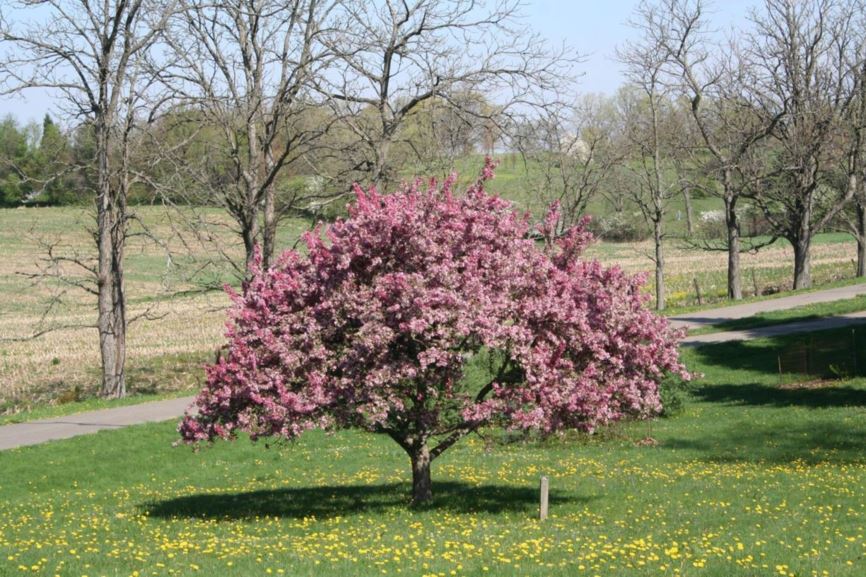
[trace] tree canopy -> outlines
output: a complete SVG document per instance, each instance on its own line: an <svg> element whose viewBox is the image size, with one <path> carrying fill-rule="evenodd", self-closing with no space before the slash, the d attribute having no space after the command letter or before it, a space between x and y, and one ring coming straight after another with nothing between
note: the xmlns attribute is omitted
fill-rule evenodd
<svg viewBox="0 0 866 577"><path fill-rule="evenodd" d="M555 207L536 230L545 238L541 248L527 216L517 213L508 202L486 192L483 183L494 175L489 159L480 178L463 196L454 194L454 175L440 183L417 181L391 196L358 187L348 218L306 235L307 255L288 250L270 270L256 269L240 294L233 294L228 355L207 369L207 385L197 398L197 415L187 415L179 427L184 440L192 442L234 437L241 430L258 437L294 438L308 429L354 427L391 436L409 455L413 464L414 502L423 502L431 497L430 463L462 437L486 425L553 432L569 429L589 430L627 416L651 416L661 409L657 386L667 371L687 376L677 357L677 332L647 309L640 288L643 278L578 258L591 237L580 225L555 238L557 214ZM468 365L484 356L491 380L480 384L466 378Z"/></svg>

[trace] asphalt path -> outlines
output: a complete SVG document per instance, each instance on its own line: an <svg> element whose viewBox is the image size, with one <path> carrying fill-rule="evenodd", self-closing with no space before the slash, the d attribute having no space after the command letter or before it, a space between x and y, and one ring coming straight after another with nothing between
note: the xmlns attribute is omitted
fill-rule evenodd
<svg viewBox="0 0 866 577"><path fill-rule="evenodd" d="M796 294L789 296L706 310L669 317L672 325L678 328L697 328L715 324L726 321L748 317L761 313L784 310L812 304L823 303L848 299L866 294L866 283L811 292Z"/></svg>
<svg viewBox="0 0 866 577"><path fill-rule="evenodd" d="M75 436L94 433L102 430L115 429L137 424L163 421L180 417L193 401L193 397L185 397L105 409L95 410L61 417L49 418L22 423L0 426L0 450L8 449L37 444L48 441L70 438Z"/></svg>
<svg viewBox="0 0 866 577"><path fill-rule="evenodd" d="M734 341L739 341L799 333L833 329L866 324L866 311L860 311L836 316L800 321L790 322L782 324L750 329L727 331L687 337L680 341L680 346L695 346Z"/></svg>

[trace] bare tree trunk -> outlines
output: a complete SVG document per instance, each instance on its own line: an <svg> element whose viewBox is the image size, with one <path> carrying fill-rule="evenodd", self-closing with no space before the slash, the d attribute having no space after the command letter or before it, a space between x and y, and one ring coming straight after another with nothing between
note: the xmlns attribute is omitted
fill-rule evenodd
<svg viewBox="0 0 866 577"><path fill-rule="evenodd" d="M115 255L109 258L109 266L111 270L107 286L100 284L99 289L98 323L102 369L102 382L101 393L103 397L120 398L126 395L125 373L126 335L125 295L124 294L122 273L119 267L120 257ZM100 269L103 265L103 257L100 254Z"/></svg>
<svg viewBox="0 0 866 577"><path fill-rule="evenodd" d="M856 277L862 277L866 276L866 203L862 203L858 202L855 207L857 218L857 232L856 236L857 244L857 264Z"/></svg>
<svg viewBox="0 0 866 577"><path fill-rule="evenodd" d="M693 235L693 211L691 199L690 190L688 186L684 186L682 190L686 212L687 236L690 237Z"/></svg>
<svg viewBox="0 0 866 577"><path fill-rule="evenodd" d="M811 287L811 256L810 252L811 238L811 231L805 226L801 231L801 236L793 242L794 256L794 289L797 290Z"/></svg>
<svg viewBox="0 0 866 577"><path fill-rule="evenodd" d="M98 266L97 270L98 316L97 324L99 333L102 371L101 394L106 397L119 398L126 395L125 376L125 356L126 324L122 261L125 232L123 199L113 193L109 170L109 127L103 122L96 126L97 172L98 186L97 209L97 230Z"/></svg>
<svg viewBox="0 0 866 577"><path fill-rule="evenodd" d="M727 289L728 299L738 300L742 299L742 285L740 265L740 229L736 213L736 203L737 197L731 194L726 193L724 198L725 202L725 214L727 230L728 265L727 276L728 284Z"/></svg>
<svg viewBox="0 0 866 577"><path fill-rule="evenodd" d="M258 236L259 228L258 224L257 211L253 211L252 218L243 223L241 234L244 241L246 270L250 271L254 261L256 244Z"/></svg>
<svg viewBox="0 0 866 577"><path fill-rule="evenodd" d="M264 269L269 268L273 261L275 253L277 220L275 202L275 186L272 184L265 189L264 200L262 242L262 265Z"/></svg>
<svg viewBox="0 0 866 577"><path fill-rule="evenodd" d="M657 218L654 222L655 261L655 277L656 299L656 308L659 312L665 309L665 300L664 270L665 264L662 242L663 238L663 223L661 218Z"/></svg>
<svg viewBox="0 0 866 577"><path fill-rule="evenodd" d="M423 504L432 500L431 459L429 449L426 443L421 443L410 455L412 467L413 482L412 493L412 501L413 505Z"/></svg>
<svg viewBox="0 0 866 577"><path fill-rule="evenodd" d="M375 157L375 163L372 172L372 180L371 184L375 186L380 192L384 192L389 184L388 163L388 159L390 148L390 135L386 135L376 146Z"/></svg>

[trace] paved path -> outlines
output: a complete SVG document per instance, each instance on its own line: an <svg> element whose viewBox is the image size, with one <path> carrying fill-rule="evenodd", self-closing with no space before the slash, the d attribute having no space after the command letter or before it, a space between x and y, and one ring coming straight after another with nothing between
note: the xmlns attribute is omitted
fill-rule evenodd
<svg viewBox="0 0 866 577"><path fill-rule="evenodd" d="M752 316L759 313L788 309L806 305L848 299L866 294L866 283L842 287L754 302L685 314L670 317L672 325L679 328L694 328L716 324L720 322Z"/></svg>
<svg viewBox="0 0 866 577"><path fill-rule="evenodd" d="M836 316L788 323L751 329L720 332L687 337L680 341L680 346L698 346L706 344L745 340L798 333L832 329L855 325L866 324L866 311L860 311Z"/></svg>
<svg viewBox="0 0 866 577"><path fill-rule="evenodd" d="M30 445L92 433L101 430L119 428L134 424L163 421L180 417L192 401L192 396L88 412L12 425L0 426L0 450ZM827 302L855 297L866 293L866 283L769 300L680 315L671 318L673 326L688 328L705 326L727 320L742 318L762 312L786 309L809 304ZM862 323L866 324L866 311L829 318L790 323L748 330L723 332L686 338L682 342L682 346L697 346L702 344L741 340L834 328Z"/></svg>
<svg viewBox="0 0 866 577"><path fill-rule="evenodd" d="M96 410L63 417L50 418L23 423L0 426L0 450L36 444L48 441L68 438L80 435L94 433L101 430L121 428L130 425L151 422L157 422L179 417L193 401L192 396L107 409Z"/></svg>

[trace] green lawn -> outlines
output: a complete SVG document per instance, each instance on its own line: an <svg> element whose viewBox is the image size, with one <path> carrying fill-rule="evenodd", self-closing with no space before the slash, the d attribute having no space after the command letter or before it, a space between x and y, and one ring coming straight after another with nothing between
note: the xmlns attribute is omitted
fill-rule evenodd
<svg viewBox="0 0 866 577"><path fill-rule="evenodd" d="M594 435L539 442L474 438L459 444L434 464L435 504L424 511L408 509L409 463L396 445L384 438L352 432L329 435L313 433L288 446L221 443L198 452L175 446L175 423L139 426L0 454L0 575L124 576L163 575L542 575L861 576L866 565L866 379L808 385L779 381L774 359L790 338L700 347L683 353L691 369L706 375L693 384L683 412L672 418L617 426ZM551 477L552 518L542 524L535 519L537 484L541 474Z"/></svg>

